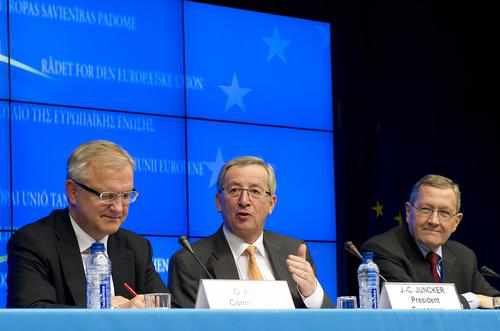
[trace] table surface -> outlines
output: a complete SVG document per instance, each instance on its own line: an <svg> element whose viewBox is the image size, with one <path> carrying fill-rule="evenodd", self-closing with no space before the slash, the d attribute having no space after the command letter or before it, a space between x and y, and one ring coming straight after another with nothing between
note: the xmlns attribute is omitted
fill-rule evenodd
<svg viewBox="0 0 500 331"><path fill-rule="evenodd" d="M500 331L500 310L470 310L466 311L440 310L337 310L333 309L313 310L196 310L192 309L150 310L107 310L65 309L0 309L0 330L26 331L89 330L117 330L121 331L136 330L186 330L251 331L264 330L283 331L310 330L347 331L351 330L362 331L392 330L397 331L410 330L421 331L436 330L469 331L473 330Z"/></svg>

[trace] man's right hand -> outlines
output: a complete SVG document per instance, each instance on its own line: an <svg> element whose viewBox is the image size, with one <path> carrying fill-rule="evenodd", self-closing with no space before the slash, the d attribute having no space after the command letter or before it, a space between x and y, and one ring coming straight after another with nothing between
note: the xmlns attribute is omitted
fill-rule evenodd
<svg viewBox="0 0 500 331"><path fill-rule="evenodd" d="M112 303L112 308L119 309L143 308L145 308L144 295L138 295L134 297L134 298L130 300L125 298L121 296L116 296L112 297L111 301Z"/></svg>
<svg viewBox="0 0 500 331"><path fill-rule="evenodd" d="M493 303L493 297L477 294L476 295L479 300L480 304L479 303L479 308L486 309L492 309L494 308Z"/></svg>

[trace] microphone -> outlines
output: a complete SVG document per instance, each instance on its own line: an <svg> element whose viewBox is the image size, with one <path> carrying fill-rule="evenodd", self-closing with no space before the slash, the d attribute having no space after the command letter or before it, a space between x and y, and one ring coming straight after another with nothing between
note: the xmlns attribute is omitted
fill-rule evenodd
<svg viewBox="0 0 500 331"><path fill-rule="evenodd" d="M211 279L215 279L205 266L199 259L198 257L192 248L189 242L186 237L187 236L180 236L178 240L179 244L184 248L193 256L196 261L201 267L206 274Z"/></svg>
<svg viewBox="0 0 500 331"><path fill-rule="evenodd" d="M493 278L497 278L500 279L500 274L499 274L486 266L482 266L480 269L480 273L485 276Z"/></svg>
<svg viewBox="0 0 500 331"><path fill-rule="evenodd" d="M363 258L361 254L352 241L346 241L344 245L345 250L351 254L352 255L358 258L362 261L363 261ZM384 282L388 282L386 278L379 272L379 276Z"/></svg>
<svg viewBox="0 0 500 331"><path fill-rule="evenodd" d="M346 241L344 245L345 250L355 257L357 257L362 260L363 258L359 251L356 247L352 242L353 241Z"/></svg>

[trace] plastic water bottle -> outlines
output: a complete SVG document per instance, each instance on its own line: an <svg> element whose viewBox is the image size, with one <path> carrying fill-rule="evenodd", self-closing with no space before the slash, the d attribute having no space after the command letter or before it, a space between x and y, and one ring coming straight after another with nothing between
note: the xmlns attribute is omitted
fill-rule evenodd
<svg viewBox="0 0 500 331"><path fill-rule="evenodd" d="M111 262L105 253L105 248L103 243L95 243L90 247L91 255L87 261L86 270L86 277L87 281L86 286L87 304L87 308L98 309L106 309L111 307Z"/></svg>
<svg viewBox="0 0 500 331"><path fill-rule="evenodd" d="M373 262L373 252L363 252L363 261L358 270L359 299L359 304L360 308L371 309L377 309L379 300L379 269L377 265Z"/></svg>

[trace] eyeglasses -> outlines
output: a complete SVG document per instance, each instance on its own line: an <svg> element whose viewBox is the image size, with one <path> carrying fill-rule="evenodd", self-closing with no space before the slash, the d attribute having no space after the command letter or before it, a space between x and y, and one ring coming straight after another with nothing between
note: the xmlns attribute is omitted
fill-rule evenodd
<svg viewBox="0 0 500 331"><path fill-rule="evenodd" d="M85 190L96 195L100 201L111 204L120 198L122 199L122 201L128 204L135 202L140 194L135 189L131 191L125 192L99 192L73 179L71 179L73 182Z"/></svg>
<svg viewBox="0 0 500 331"><path fill-rule="evenodd" d="M233 186L235 187L223 188L222 191L224 192L229 196L233 198L238 198L241 196L242 192L246 191L251 198L256 199L261 199L265 197L266 195L271 196L270 192L258 187L247 188L239 187Z"/></svg>
<svg viewBox="0 0 500 331"><path fill-rule="evenodd" d="M442 221L447 221L459 214L459 212L455 213L453 213L450 211L446 209L441 209L426 207L418 207L409 202L409 205L413 207L419 215L421 215L428 218L434 214L434 212L437 212L438 218Z"/></svg>

